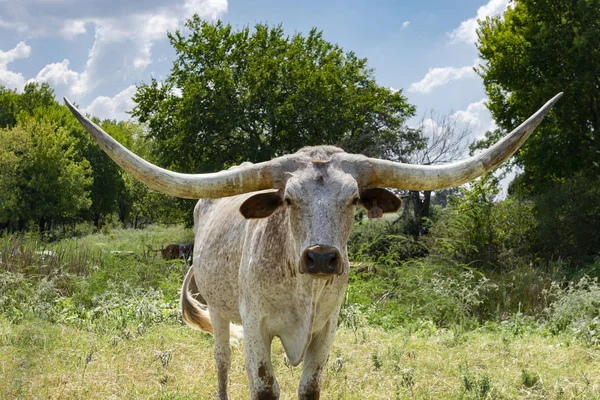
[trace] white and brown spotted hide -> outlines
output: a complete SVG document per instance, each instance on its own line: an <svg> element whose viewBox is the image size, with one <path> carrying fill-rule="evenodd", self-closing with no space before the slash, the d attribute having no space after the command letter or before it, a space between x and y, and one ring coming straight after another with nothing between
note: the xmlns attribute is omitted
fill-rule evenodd
<svg viewBox="0 0 600 400"><path fill-rule="evenodd" d="M349 266L346 243L351 230L355 207L361 200L361 191L352 170L343 170L333 157L342 150L332 147L302 149L303 158L296 171L287 174L284 190L271 190L215 200L200 200L195 210L195 227L196 241L191 272L199 292L206 302L205 317L196 323L192 318L186 319L189 324L205 326L209 313L215 334L220 396L226 399L226 378L230 356L229 347L230 321L243 325L245 358L252 398L278 398L279 391L271 363L271 341L275 336L281 340L290 364L296 366L304 359L304 369L299 391L299 398L318 398L322 372L333 340L339 312L348 281ZM328 249L338 259L330 273L311 273L303 265L307 250L322 248ZM375 201L387 212L397 211L401 203L397 197L384 189L364 190L366 207L372 207ZM184 307L184 316L199 309Z"/></svg>

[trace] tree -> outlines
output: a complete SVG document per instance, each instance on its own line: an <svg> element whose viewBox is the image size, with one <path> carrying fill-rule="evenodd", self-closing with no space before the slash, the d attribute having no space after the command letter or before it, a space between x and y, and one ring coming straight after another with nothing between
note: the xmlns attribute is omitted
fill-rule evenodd
<svg viewBox="0 0 600 400"><path fill-rule="evenodd" d="M81 211L82 219L93 221L95 227L100 227L102 218L118 211L119 207L118 201L119 193L125 191L122 170L106 155L72 115L66 106L58 104L52 96L52 102L32 101L42 105L35 107L30 111L23 107L17 116L18 121L32 118L38 121L59 126L66 130L74 142L76 156L77 161L87 160L91 168L92 183L89 189L89 196L91 203L89 208ZM131 148L133 141L130 131L136 126L123 122L119 123L109 120L103 121L93 120L125 146ZM40 99L48 96L31 94L29 98ZM29 102L21 101L21 105Z"/></svg>
<svg viewBox="0 0 600 400"><path fill-rule="evenodd" d="M467 126L459 130L456 126L456 119L449 116L440 116L431 111L429 118L422 118L418 126L420 145L416 146L409 159L412 164L429 165L450 163L463 157L467 147L467 141L472 130ZM412 234L417 238L425 233L424 222L430 215L432 191L409 191L407 200L411 206L406 209L412 209L413 213ZM439 191L445 196L448 192Z"/></svg>
<svg viewBox="0 0 600 400"><path fill-rule="evenodd" d="M14 91L1 86L0 87L0 128L10 127L15 125L19 99L19 95Z"/></svg>
<svg viewBox="0 0 600 400"><path fill-rule="evenodd" d="M86 159L91 163L93 182L90 189L91 206L89 210L93 222L96 227L100 227L102 218L113 213L120 211L119 200L126 189L124 177L124 173L119 166L115 163L90 139L88 134L84 142L84 152ZM131 148L133 143L131 131L135 128L133 124L128 124L124 122L117 123L116 121L106 120L99 124L104 130L126 147ZM120 221L124 222L123 217Z"/></svg>
<svg viewBox="0 0 600 400"><path fill-rule="evenodd" d="M24 130L10 129L0 129L0 172L0 210L0 228L4 228L9 227L11 221L17 222L22 214L22 209L23 195L21 186L24 167L23 158L31 148L31 137ZM14 227L23 229L25 221L21 219L21 226Z"/></svg>
<svg viewBox="0 0 600 400"><path fill-rule="evenodd" d="M178 56L165 82L152 81L138 86L134 99L136 104L132 114L149 127L148 136L155 140L158 162L167 167L186 172L214 171L247 161L258 162L293 152L306 145L340 144L348 151L374 156L400 159L412 150L417 134L405 127L405 120L415 113L401 92L377 85L366 60L324 40L321 33L314 29L306 36L299 34L287 37L281 26L271 27L258 23L252 31L247 27L237 31L221 22L210 24L195 16L185 24L190 33L185 37L179 30L168 36Z"/></svg>
<svg viewBox="0 0 600 400"><path fill-rule="evenodd" d="M516 0L503 16L490 18L480 22L477 47L484 64L477 70L483 79L489 99L488 106L500 128L505 131L511 129L531 114L541 104L560 91L564 92L564 96L536 132L525 143L516 155L515 161L523 170L510 187L509 194L534 200L539 226L540 245L546 258L569 259L576 262L597 256L599 252L600 234L598 228L600 210L593 201L600 189L600 124L599 116L600 98L600 0ZM487 141L499 135L495 132L488 134Z"/></svg>
<svg viewBox="0 0 600 400"><path fill-rule="evenodd" d="M48 83L42 83L32 82L25 85L23 92L19 94L14 90L10 90L0 85L0 128L12 127L16 125L19 118L33 115L36 109L49 107L57 103L54 97L54 92Z"/></svg>
<svg viewBox="0 0 600 400"><path fill-rule="evenodd" d="M64 127L31 119L20 122L15 127L0 130L1 145L0 160L6 160L10 173L0 175L0 199L0 223L5 225L17 222L18 229L22 229L27 221L35 221L43 231L49 229L54 221L62 222L74 217L83 210L90 206L88 187L91 183L89 163L77 153L75 140Z"/></svg>
<svg viewBox="0 0 600 400"><path fill-rule="evenodd" d="M579 173L594 177L600 174L600 123L599 119L600 89L600 0L515 0L502 17L492 17L480 22L477 48L484 63L477 71L483 79L489 99L488 106L499 126L506 131L511 129L534 112L537 107L559 92L564 91L564 96L544 123L522 147L516 158L517 163L523 167L523 172L516 184L529 193L543 192L549 187Z"/></svg>

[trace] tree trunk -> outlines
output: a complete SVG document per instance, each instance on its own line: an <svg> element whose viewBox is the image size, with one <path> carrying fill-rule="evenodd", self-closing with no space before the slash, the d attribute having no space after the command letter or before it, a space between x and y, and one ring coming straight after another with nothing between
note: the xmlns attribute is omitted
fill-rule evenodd
<svg viewBox="0 0 600 400"><path fill-rule="evenodd" d="M415 223L415 227L413 231L413 235L417 238L427 233L427 232L423 225L423 219L429 217L430 213L431 195L431 191L423 191L423 197L421 197L421 192L417 191L410 191L409 198L413 206L413 211Z"/></svg>

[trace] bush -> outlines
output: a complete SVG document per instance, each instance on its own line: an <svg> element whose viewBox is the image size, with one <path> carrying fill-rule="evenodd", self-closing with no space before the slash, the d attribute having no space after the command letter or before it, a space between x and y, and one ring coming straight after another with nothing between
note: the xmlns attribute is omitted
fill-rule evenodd
<svg viewBox="0 0 600 400"><path fill-rule="evenodd" d="M179 228L153 228L146 231L131 231L121 230L114 234L103 235L97 234L88 236L83 239L68 239L48 244L44 242L36 232L0 238L0 312L9 322L18 323L29 317L36 317L52 322L64 323L91 330L122 329L126 326L151 324L167 320L178 320L178 295L187 265L181 260L165 260L157 258L148 248L161 248L158 243L188 241L190 232Z"/></svg>
<svg viewBox="0 0 600 400"><path fill-rule="evenodd" d="M555 300L547 310L549 328L555 333L571 330L581 339L590 345L600 345L600 285L597 278L590 278L585 276L576 282L570 282L563 286L555 282L552 287L553 293Z"/></svg>
<svg viewBox="0 0 600 400"><path fill-rule="evenodd" d="M535 197L536 213L539 223L539 232L540 252L548 259L566 259L571 260L574 266L582 266L600 255L600 192L600 178L581 175L577 175L562 183L558 183L542 194Z"/></svg>
<svg viewBox="0 0 600 400"><path fill-rule="evenodd" d="M464 266L445 265L429 258L408 261L393 267L387 266L383 267L374 265L371 271L356 268L351 269L350 283L344 308L352 308L367 316L368 322L382 326L388 329L403 325L430 321L437 327L447 327L457 324L473 325L484 314L482 309L491 293L497 290L497 286L482 274Z"/></svg>
<svg viewBox="0 0 600 400"><path fill-rule="evenodd" d="M460 189L461 195L453 198L450 206L443 211L437 222L431 229L428 245L433 253L458 263L466 264L476 267L495 270L508 270L533 263L537 261L535 253L537 234L537 222L533 213L534 205L531 201L512 199L496 202L495 198L499 191L497 180L489 174L465 187Z"/></svg>
<svg viewBox="0 0 600 400"><path fill-rule="evenodd" d="M348 253L351 260L359 261L374 262L383 265L396 265L401 262L417 256L421 256L427 251L424 243L416 240L411 236L407 234L407 223L397 213L377 220L367 220L360 219L354 225L353 231L350 235L348 243Z"/></svg>

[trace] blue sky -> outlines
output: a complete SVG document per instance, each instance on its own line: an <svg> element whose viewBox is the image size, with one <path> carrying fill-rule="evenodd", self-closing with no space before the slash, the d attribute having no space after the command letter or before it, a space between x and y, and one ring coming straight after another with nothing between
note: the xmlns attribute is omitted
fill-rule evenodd
<svg viewBox="0 0 600 400"><path fill-rule="evenodd" d="M394 0L362 1L320 0L291 1L261 0L134 0L130 1L110 0L0 0L0 85L20 90L28 80L47 81L55 90L57 97L67 96L88 112L101 118L127 119L126 111L134 107L131 99L136 83L148 82L151 77L164 78L169 72L174 56L165 33L181 27L186 18L196 13L209 20L221 19L239 27L264 22L274 25L281 23L287 33L306 32L314 27L322 30L325 38L368 59L379 84L402 90L419 114L409 123L416 125L432 111L440 115L448 115L462 128L470 128L474 138L495 126L486 108L482 80L471 70L478 62L475 42L476 19L505 11L509 0L465 0L458 2L439 0L404 1Z"/></svg>

